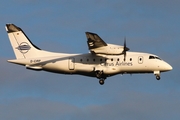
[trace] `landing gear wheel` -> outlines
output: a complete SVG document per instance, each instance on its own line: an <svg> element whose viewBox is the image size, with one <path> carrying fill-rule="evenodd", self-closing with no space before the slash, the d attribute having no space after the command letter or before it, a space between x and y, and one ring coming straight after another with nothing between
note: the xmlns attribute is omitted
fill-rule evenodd
<svg viewBox="0 0 180 120"><path fill-rule="evenodd" d="M156 75L156 79L159 80L160 80L160 76L158 75Z"/></svg>
<svg viewBox="0 0 180 120"><path fill-rule="evenodd" d="M96 71L96 76L97 78L101 78L101 77L103 73L103 71L98 71L100 70Z"/></svg>
<svg viewBox="0 0 180 120"><path fill-rule="evenodd" d="M102 79L100 79L99 82L100 85L103 85L104 84L104 80Z"/></svg>

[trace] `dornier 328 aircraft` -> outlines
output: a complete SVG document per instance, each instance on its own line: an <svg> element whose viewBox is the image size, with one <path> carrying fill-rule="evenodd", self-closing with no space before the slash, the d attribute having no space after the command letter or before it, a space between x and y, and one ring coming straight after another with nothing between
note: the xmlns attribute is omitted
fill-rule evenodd
<svg viewBox="0 0 180 120"><path fill-rule="evenodd" d="M87 42L90 52L86 54L75 54L55 53L42 50L33 44L25 34L22 29L18 27L13 24L6 24L6 30L16 57L16 59L7 61L15 64L24 65L27 69L38 70L42 70L56 73L65 74L76 74L98 78L101 85L103 85L106 78L114 75L121 74L147 73L154 73L157 80L160 80L160 73L172 70L172 67L166 62L161 59L157 56L152 54L147 53L135 52L126 52L130 49L126 47L126 39L124 42L124 46L121 46L112 44L108 44L101 39L96 33L86 32Z"/></svg>

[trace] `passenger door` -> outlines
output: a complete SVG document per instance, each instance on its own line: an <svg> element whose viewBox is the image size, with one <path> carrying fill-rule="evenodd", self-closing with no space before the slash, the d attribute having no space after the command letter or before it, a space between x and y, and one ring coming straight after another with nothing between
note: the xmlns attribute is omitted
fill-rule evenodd
<svg viewBox="0 0 180 120"><path fill-rule="evenodd" d="M75 68L75 58L69 58L68 62L69 70L74 70Z"/></svg>

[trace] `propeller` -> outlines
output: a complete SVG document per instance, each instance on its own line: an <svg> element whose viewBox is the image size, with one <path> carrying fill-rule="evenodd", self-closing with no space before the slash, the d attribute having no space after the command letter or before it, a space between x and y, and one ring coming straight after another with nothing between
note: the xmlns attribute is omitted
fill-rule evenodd
<svg viewBox="0 0 180 120"><path fill-rule="evenodd" d="M122 52L124 55L124 62L126 59L126 51L127 51L131 50L127 47L126 46L126 36L124 39L124 47Z"/></svg>

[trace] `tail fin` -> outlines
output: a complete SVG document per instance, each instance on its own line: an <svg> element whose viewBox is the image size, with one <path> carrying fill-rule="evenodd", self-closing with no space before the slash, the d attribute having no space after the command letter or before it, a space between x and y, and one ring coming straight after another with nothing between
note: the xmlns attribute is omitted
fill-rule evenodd
<svg viewBox="0 0 180 120"><path fill-rule="evenodd" d="M40 53L41 49L40 49L33 44L28 38L21 28L18 27L13 24L6 24L6 27L5 27L8 34L9 39L13 49L16 57L17 59L32 58L38 56L38 53Z"/></svg>

